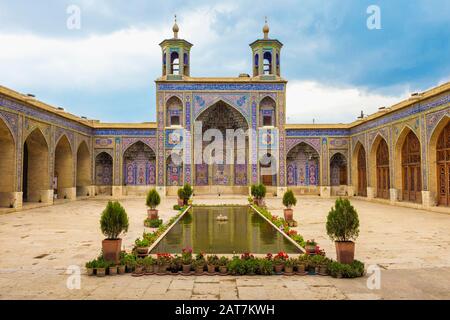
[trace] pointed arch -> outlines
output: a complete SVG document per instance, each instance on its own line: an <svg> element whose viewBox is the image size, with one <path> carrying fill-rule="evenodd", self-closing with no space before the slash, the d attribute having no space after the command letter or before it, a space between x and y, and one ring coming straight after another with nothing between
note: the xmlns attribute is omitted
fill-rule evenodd
<svg viewBox="0 0 450 320"><path fill-rule="evenodd" d="M243 111L231 103L226 101L226 99L222 97L218 97L210 102L208 106L203 108L202 109L201 111L197 113L195 117L195 121L197 121L211 108L217 105L218 104L222 104L226 106L231 108L239 113L245 120L246 124L246 128L250 128L251 127L251 123L248 118L243 112Z"/></svg>
<svg viewBox="0 0 450 320"><path fill-rule="evenodd" d="M15 192L16 171L16 145L13 133L8 124L0 114L0 170L1 174L0 185L0 207L9 207L11 204L10 193Z"/></svg>
<svg viewBox="0 0 450 320"><path fill-rule="evenodd" d="M76 180L77 196L86 196L88 191L86 190L88 186L92 185L91 168L91 157L87 143L83 140L79 145L77 151L77 157L76 161L77 165L76 172Z"/></svg>
<svg viewBox="0 0 450 320"><path fill-rule="evenodd" d="M166 104L166 126L176 126L183 125L182 118L183 120L183 103L181 99L176 95L172 95L171 97L167 99Z"/></svg>
<svg viewBox="0 0 450 320"><path fill-rule="evenodd" d="M58 198L64 198L71 197L67 193L67 189L75 187L74 182L74 167L73 154L72 147L68 138L66 134L62 134L57 143L55 148L54 155L54 184L53 188Z"/></svg>
<svg viewBox="0 0 450 320"><path fill-rule="evenodd" d="M450 138L450 115L445 115L438 123L435 127L433 133L431 134L428 146L428 174L429 182L428 184L431 197L435 205L436 204L446 206L450 206L450 160L447 155L450 151L446 151L450 149L447 142L444 140Z"/></svg>
<svg viewBox="0 0 450 320"><path fill-rule="evenodd" d="M320 153L310 144L305 141L301 141L288 151L286 156L287 170L287 184L291 186L302 186L307 187L312 186L319 187L320 175Z"/></svg>
<svg viewBox="0 0 450 320"><path fill-rule="evenodd" d="M276 102L271 96L267 95L261 99L259 105L259 126L276 126Z"/></svg>
<svg viewBox="0 0 450 320"><path fill-rule="evenodd" d="M40 128L37 127L29 133L24 142L23 155L22 182L23 200L25 201L32 202L45 201L42 198L43 192L50 189L49 178L49 146L44 134Z"/></svg>
<svg viewBox="0 0 450 320"><path fill-rule="evenodd" d="M354 189L355 195L366 197L367 195L367 179L368 181L367 172L367 158L365 149L363 144L359 140L355 145L352 155L352 166L351 170L352 178Z"/></svg>
<svg viewBox="0 0 450 320"><path fill-rule="evenodd" d="M112 195L113 171L113 159L112 155L103 151L96 155L95 160L95 176L96 194Z"/></svg>
<svg viewBox="0 0 450 320"><path fill-rule="evenodd" d="M123 155L123 173L124 185L156 185L156 154L153 149L149 147L146 143L141 140L138 140L129 146L125 151Z"/></svg>
<svg viewBox="0 0 450 320"><path fill-rule="evenodd" d="M375 138L370 151L369 158L369 184L376 192L376 197L380 198L389 199L390 193L390 183L389 152L389 148L388 144L386 140L382 135L378 133Z"/></svg>
<svg viewBox="0 0 450 320"><path fill-rule="evenodd" d="M348 162L346 156L341 152L336 152L330 159L330 185L332 186L336 186L347 185L347 172Z"/></svg>
<svg viewBox="0 0 450 320"><path fill-rule="evenodd" d="M421 160L421 146L419 138L409 125L405 125L401 131L394 146L394 176L393 187L398 190L398 195L400 200L416 202L420 203L422 201L421 196L422 183Z"/></svg>

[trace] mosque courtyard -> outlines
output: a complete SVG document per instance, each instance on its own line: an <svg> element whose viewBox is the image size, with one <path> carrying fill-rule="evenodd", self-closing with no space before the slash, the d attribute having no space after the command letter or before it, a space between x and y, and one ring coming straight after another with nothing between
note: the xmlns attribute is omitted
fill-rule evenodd
<svg viewBox="0 0 450 320"><path fill-rule="evenodd" d="M358 212L360 223L360 235L356 242L355 258L365 263L366 270L373 264L381 269L381 288L369 290L367 283L371 274L355 279L340 279L318 276L213 276L153 275L133 277L129 274L100 278L86 276L84 263L100 254L102 237L99 227L100 215L108 200L104 198L69 202L60 201L57 205L0 214L0 299L228 299L305 299L309 300L326 299L450 299L450 232L450 220L448 214L401 207L355 199L350 199ZM300 223L295 229L306 239L315 239L329 257L335 259L334 245L326 234L325 225L327 214L335 200L316 197L300 197L294 212L294 219ZM122 238L126 250L131 250L135 239L141 235L145 228L142 223L146 216L145 198L127 197L120 200L128 214L130 222L129 232ZM221 197L206 196L193 198L195 204L247 204L247 198L239 196ZM80 289L68 290L66 271L71 266L79 266L81 271ZM172 208L176 201L175 197L163 198L159 210L160 217L165 221L177 213ZM283 205L280 198L267 198L267 207L273 214L282 216Z"/></svg>

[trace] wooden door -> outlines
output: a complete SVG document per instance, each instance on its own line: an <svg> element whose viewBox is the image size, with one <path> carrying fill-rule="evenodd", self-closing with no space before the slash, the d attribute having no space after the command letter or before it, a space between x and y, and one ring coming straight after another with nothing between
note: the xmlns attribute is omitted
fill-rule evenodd
<svg viewBox="0 0 450 320"><path fill-rule="evenodd" d="M437 148L437 164L438 204L445 206L450 206L450 122L443 130L438 139Z"/></svg>
<svg viewBox="0 0 450 320"><path fill-rule="evenodd" d="M416 135L412 131L408 133L408 134L403 145L402 150L402 200L407 201L421 203L421 191L422 187L421 180L421 152L420 143Z"/></svg>
<svg viewBox="0 0 450 320"><path fill-rule="evenodd" d="M389 199L390 180L389 173L389 152L388 147L386 141L382 139L378 147L376 157L376 164L377 168L376 172L377 178L377 197L387 199Z"/></svg>
<svg viewBox="0 0 450 320"><path fill-rule="evenodd" d="M367 195L367 181L366 160L366 155L365 151L363 147L361 147L358 153L357 171L358 177L358 188L357 192L358 196L362 196L366 197Z"/></svg>

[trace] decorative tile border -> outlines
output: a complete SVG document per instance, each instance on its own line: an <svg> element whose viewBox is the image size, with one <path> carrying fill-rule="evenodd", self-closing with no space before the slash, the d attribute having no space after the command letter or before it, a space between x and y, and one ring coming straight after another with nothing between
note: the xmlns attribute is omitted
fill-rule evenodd
<svg viewBox="0 0 450 320"><path fill-rule="evenodd" d="M96 136L155 136L156 134L156 130L154 129L95 129L93 133Z"/></svg>
<svg viewBox="0 0 450 320"><path fill-rule="evenodd" d="M160 91L225 91L285 91L285 83L161 83L157 85L157 90Z"/></svg>

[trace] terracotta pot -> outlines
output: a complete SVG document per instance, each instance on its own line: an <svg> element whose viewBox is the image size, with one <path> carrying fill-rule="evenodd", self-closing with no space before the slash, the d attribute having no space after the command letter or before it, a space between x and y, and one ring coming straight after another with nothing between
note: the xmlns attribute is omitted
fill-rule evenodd
<svg viewBox="0 0 450 320"><path fill-rule="evenodd" d="M299 273L303 273L301 274L305 273L305 265L301 264L300 263L297 267L297 272Z"/></svg>
<svg viewBox="0 0 450 320"><path fill-rule="evenodd" d="M227 267L225 266L221 266L220 265L219 270L221 274L226 274L227 272Z"/></svg>
<svg viewBox="0 0 450 320"><path fill-rule="evenodd" d="M306 252L310 254L315 254L315 252L316 246L314 245L306 245L305 248Z"/></svg>
<svg viewBox="0 0 450 320"><path fill-rule="evenodd" d="M320 266L319 270L319 274L323 275L327 275L328 273L328 269L326 265L321 265L323 266Z"/></svg>
<svg viewBox="0 0 450 320"><path fill-rule="evenodd" d="M215 273L215 266L213 265L207 265L208 273Z"/></svg>
<svg viewBox="0 0 450 320"><path fill-rule="evenodd" d="M144 267L142 266L136 266L134 272L137 274L143 274L144 270Z"/></svg>
<svg viewBox="0 0 450 320"><path fill-rule="evenodd" d="M355 243L351 241L336 241L335 243L336 249L337 261L341 263L348 264L349 264L353 263L354 259L355 245Z"/></svg>
<svg viewBox="0 0 450 320"><path fill-rule="evenodd" d="M203 274L204 268L203 266L199 266L201 267L196 267L195 271L197 275L198 274Z"/></svg>
<svg viewBox="0 0 450 320"><path fill-rule="evenodd" d="M275 273L280 274L278 273L282 273L284 265L283 264L279 264L274 266L275 269Z"/></svg>
<svg viewBox="0 0 450 320"><path fill-rule="evenodd" d="M121 265L119 266L118 267L118 274L125 274L126 270L126 269L125 265Z"/></svg>
<svg viewBox="0 0 450 320"><path fill-rule="evenodd" d="M154 265L153 268L153 272L155 273L159 273L160 271L160 266L158 265Z"/></svg>
<svg viewBox="0 0 450 320"><path fill-rule="evenodd" d="M289 222L289 221L293 221L293 209L287 208L288 209L284 209L284 219Z"/></svg>
<svg viewBox="0 0 450 320"><path fill-rule="evenodd" d="M120 259L120 255L122 243L122 239L116 239L112 240L110 239L106 239L102 241L103 256L106 261L114 262L115 264L119 263Z"/></svg>
<svg viewBox="0 0 450 320"><path fill-rule="evenodd" d="M110 275L117 275L117 270L118 272L117 266L112 266L114 267L110 267L108 268L109 274Z"/></svg>
<svg viewBox="0 0 450 320"><path fill-rule="evenodd" d="M154 209L149 209L147 210L148 214L148 219L153 220L160 218L158 216L158 210Z"/></svg>
<svg viewBox="0 0 450 320"><path fill-rule="evenodd" d="M99 277L104 277L106 274L106 268L96 268L96 275Z"/></svg>
<svg viewBox="0 0 450 320"><path fill-rule="evenodd" d="M184 265L184 263L182 267L182 272L186 274L190 273L191 269L191 264Z"/></svg>
<svg viewBox="0 0 450 320"><path fill-rule="evenodd" d="M285 266L284 271L284 272L288 274L292 274L293 272L293 266Z"/></svg>
<svg viewBox="0 0 450 320"><path fill-rule="evenodd" d="M92 268L87 268L87 274L88 276L92 276L94 273L94 269Z"/></svg>
<svg viewBox="0 0 450 320"><path fill-rule="evenodd" d="M148 253L148 249L150 248L147 247L137 247L137 249L136 249L138 254L142 254L140 255L146 254Z"/></svg>
<svg viewBox="0 0 450 320"><path fill-rule="evenodd" d="M154 271L154 265L149 265L151 266L146 266L145 268L145 272L148 273L153 273Z"/></svg>
<svg viewBox="0 0 450 320"><path fill-rule="evenodd" d="M180 207L184 206L184 200L183 199L179 199L177 201L179 207L180 205Z"/></svg>

